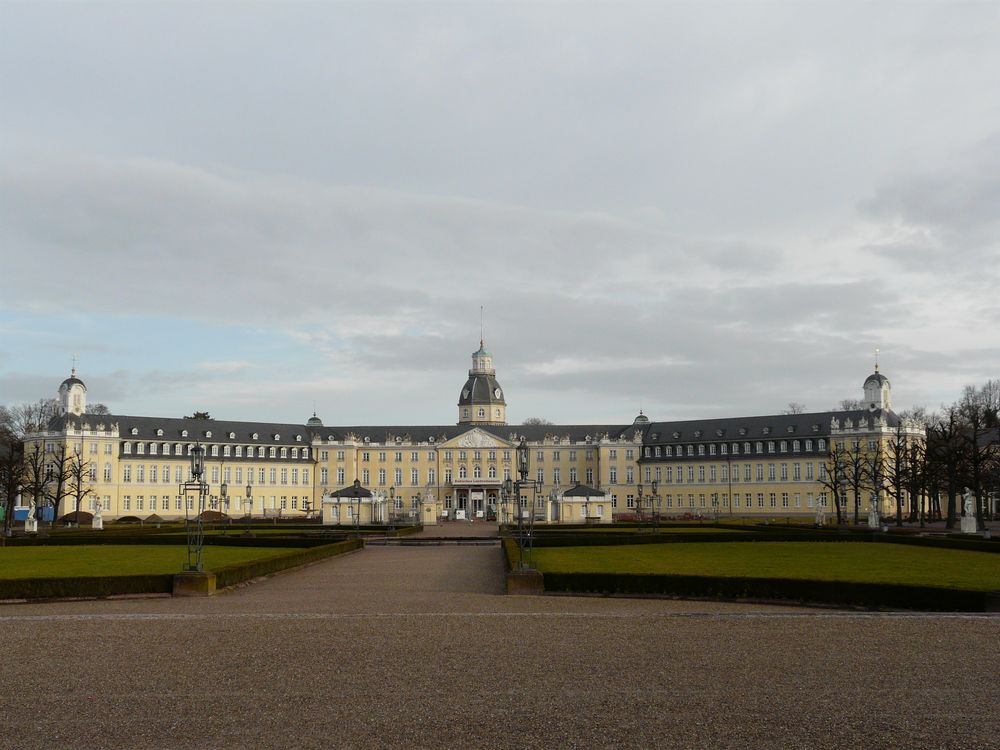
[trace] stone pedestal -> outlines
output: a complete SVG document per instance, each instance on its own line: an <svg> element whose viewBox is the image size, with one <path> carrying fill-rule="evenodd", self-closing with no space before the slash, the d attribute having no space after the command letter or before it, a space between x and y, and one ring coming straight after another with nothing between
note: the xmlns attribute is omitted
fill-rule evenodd
<svg viewBox="0 0 1000 750"><path fill-rule="evenodd" d="M92 530L103 530L103 518L100 516L95 516L92 520Z"/></svg>
<svg viewBox="0 0 1000 750"><path fill-rule="evenodd" d="M872 531L876 531L880 530L881 525L879 516L876 511L873 510L868 513L868 526Z"/></svg>
<svg viewBox="0 0 1000 750"><path fill-rule="evenodd" d="M514 595L539 595L544 593L544 578L541 572L534 570L529 571L509 572L506 578L506 586L507 594Z"/></svg>
<svg viewBox="0 0 1000 750"><path fill-rule="evenodd" d="M216 574L207 572L183 572L174 575L172 592L173 596L204 597L214 595L216 591Z"/></svg>
<svg viewBox="0 0 1000 750"><path fill-rule="evenodd" d="M38 529L38 522L36 518L29 516L25 521L24 529L26 533L37 533Z"/></svg>
<svg viewBox="0 0 1000 750"><path fill-rule="evenodd" d="M977 524L975 516L965 516L961 518L961 524L960 529L962 534L973 534L977 533Z"/></svg>

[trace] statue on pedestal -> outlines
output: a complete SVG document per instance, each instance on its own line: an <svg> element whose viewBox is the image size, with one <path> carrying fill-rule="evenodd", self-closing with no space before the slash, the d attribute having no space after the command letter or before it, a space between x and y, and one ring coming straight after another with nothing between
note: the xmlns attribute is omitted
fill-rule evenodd
<svg viewBox="0 0 1000 750"><path fill-rule="evenodd" d="M963 495L963 502L964 514L961 520L961 533L973 534L977 532L977 524L974 507L974 495L967 486Z"/></svg>
<svg viewBox="0 0 1000 750"><path fill-rule="evenodd" d="M878 506L877 498L873 496L870 502L870 507L868 515L868 523L869 529L876 530L881 529L881 521Z"/></svg>
<svg viewBox="0 0 1000 750"><path fill-rule="evenodd" d="M92 529L97 530L103 530L102 504L99 499L95 504L95 510L92 521Z"/></svg>
<svg viewBox="0 0 1000 750"><path fill-rule="evenodd" d="M28 513L25 522L24 528L26 533L37 533L38 529L38 523L36 515L36 504L33 496L29 498Z"/></svg>

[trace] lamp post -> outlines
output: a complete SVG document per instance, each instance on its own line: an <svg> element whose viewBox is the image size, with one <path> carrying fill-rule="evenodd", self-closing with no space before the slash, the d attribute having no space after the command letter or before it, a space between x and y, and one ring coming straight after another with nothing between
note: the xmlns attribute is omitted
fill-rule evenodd
<svg viewBox="0 0 1000 750"><path fill-rule="evenodd" d="M179 486L180 493L185 497L185 518L187 538L187 561L183 569L188 572L202 572L202 554L204 543L204 533L203 516L208 485L203 481L205 467L204 460L205 448L198 444L190 450L191 462L191 479ZM192 525L188 516L188 496L190 491L198 491L198 513Z"/></svg>
<svg viewBox="0 0 1000 750"><path fill-rule="evenodd" d="M246 498L246 530L242 536L253 539L254 535L251 529L252 511L252 474L248 473L248 480L245 488Z"/></svg>
<svg viewBox="0 0 1000 750"><path fill-rule="evenodd" d="M638 483L636 486L637 494L636 506L637 514L637 520L638 528L641 529L643 522L643 490L644 488L642 483Z"/></svg>
<svg viewBox="0 0 1000 750"><path fill-rule="evenodd" d="M395 486L391 485L389 489L389 499L388 518L387 531L395 530L396 494Z"/></svg>
<svg viewBox="0 0 1000 750"><path fill-rule="evenodd" d="M531 570L531 553L533 542L532 529L533 531L535 496L541 484L537 481L527 479L529 468L529 458L526 438L522 436L516 449L518 473L519 479L514 484L513 489L515 498L514 504L517 509L518 522L517 527L517 534L519 550L519 571ZM533 493L531 511L526 529L524 522L524 512L520 505L521 491L525 487L530 487Z"/></svg>
<svg viewBox="0 0 1000 750"><path fill-rule="evenodd" d="M651 484L651 489L652 493L650 502L651 506L651 511L654 533L658 533L660 517L660 497L658 493L659 481L654 479ZM656 509L655 514L653 512L653 506L654 500Z"/></svg>

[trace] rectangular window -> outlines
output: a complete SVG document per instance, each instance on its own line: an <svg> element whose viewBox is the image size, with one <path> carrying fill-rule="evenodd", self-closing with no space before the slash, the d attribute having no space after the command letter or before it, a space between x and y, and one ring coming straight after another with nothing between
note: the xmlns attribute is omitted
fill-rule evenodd
<svg viewBox="0 0 1000 750"><path fill-rule="evenodd" d="M122 470L122 481L126 483L130 483L132 478L132 469L131 465L123 465Z"/></svg>
<svg viewBox="0 0 1000 750"><path fill-rule="evenodd" d="M717 468L714 464L710 468L710 474L709 478L710 482L715 483L717 480ZM723 467L724 471L726 467Z"/></svg>
<svg viewBox="0 0 1000 750"><path fill-rule="evenodd" d="M343 486L345 483L345 469L341 468L336 469L337 483L339 486Z"/></svg>
<svg viewBox="0 0 1000 750"><path fill-rule="evenodd" d="M635 506L634 495L630 494L627 494L626 499L626 508L634 508Z"/></svg>
<svg viewBox="0 0 1000 750"><path fill-rule="evenodd" d="M370 477L370 469L362 469L362 477L361 479L362 485L367 486L369 485L371 480Z"/></svg>
<svg viewBox="0 0 1000 750"><path fill-rule="evenodd" d="M699 483L705 483L705 468L703 465L698 467L698 479Z"/></svg>
<svg viewBox="0 0 1000 750"><path fill-rule="evenodd" d="M277 472L275 468L271 468L269 471L269 476L270 484L275 485L277 482Z"/></svg>
<svg viewBox="0 0 1000 750"><path fill-rule="evenodd" d="M760 509L764 507L764 494L762 493L758 493L757 496L757 505Z"/></svg>
<svg viewBox="0 0 1000 750"><path fill-rule="evenodd" d="M793 465L793 481L801 481L801 466L798 462Z"/></svg>
<svg viewBox="0 0 1000 750"><path fill-rule="evenodd" d="M769 493L769 504L771 508L773 508L777 507L776 502L776 493Z"/></svg>
<svg viewBox="0 0 1000 750"><path fill-rule="evenodd" d="M764 469L763 464L756 464L756 481L761 482L764 480L764 475L763 471Z"/></svg>
<svg viewBox="0 0 1000 750"><path fill-rule="evenodd" d="M775 468L776 470L775 464L768 464L768 481L775 482Z"/></svg>
<svg viewBox="0 0 1000 750"><path fill-rule="evenodd" d="M780 465L780 475L781 481L788 481L788 465L784 463Z"/></svg>
<svg viewBox="0 0 1000 750"><path fill-rule="evenodd" d="M131 496L123 496L123 510L127 511L131 511Z"/></svg>
<svg viewBox="0 0 1000 750"><path fill-rule="evenodd" d="M298 484L299 475L299 471L296 467L291 470L291 483L294 485Z"/></svg>
<svg viewBox="0 0 1000 750"><path fill-rule="evenodd" d="M617 467L611 466L609 469L609 483L613 484L617 484Z"/></svg>
<svg viewBox="0 0 1000 750"><path fill-rule="evenodd" d="M810 463L805 464L806 474L806 480L811 482L814 478L814 465Z"/></svg>
<svg viewBox="0 0 1000 750"><path fill-rule="evenodd" d="M784 508L788 508L789 506L789 495L786 491L785 493L782 493L782 507Z"/></svg>

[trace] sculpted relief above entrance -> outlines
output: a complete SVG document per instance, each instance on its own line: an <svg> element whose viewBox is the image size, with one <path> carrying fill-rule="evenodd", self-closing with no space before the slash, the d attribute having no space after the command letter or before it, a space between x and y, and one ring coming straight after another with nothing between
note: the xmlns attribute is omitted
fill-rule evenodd
<svg viewBox="0 0 1000 750"><path fill-rule="evenodd" d="M508 447L506 443L500 440L495 436L478 429L474 429L469 432L455 439L454 445L461 448L489 448Z"/></svg>

